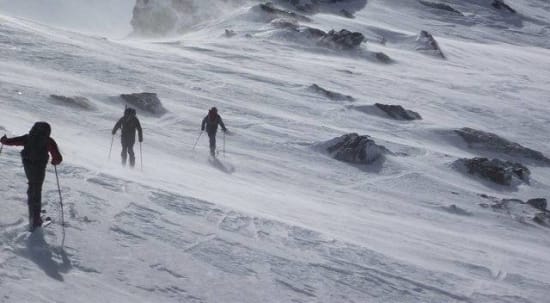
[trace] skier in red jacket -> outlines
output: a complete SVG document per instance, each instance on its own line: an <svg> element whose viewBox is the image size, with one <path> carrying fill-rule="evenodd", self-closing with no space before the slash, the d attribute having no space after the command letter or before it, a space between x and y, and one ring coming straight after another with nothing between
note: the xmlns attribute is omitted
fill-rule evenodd
<svg viewBox="0 0 550 303"><path fill-rule="evenodd" d="M29 218L30 230L32 231L36 228L42 226L41 211L41 197L42 187L45 177L46 168L49 157L48 152L52 157L52 165L59 165L62 161L62 157L54 140L50 138L51 128L49 124L45 122L36 122L28 134L19 137L9 138L4 135L0 140L3 145L12 146L25 146L21 153L25 173L28 180L28 188L27 192L28 198Z"/></svg>

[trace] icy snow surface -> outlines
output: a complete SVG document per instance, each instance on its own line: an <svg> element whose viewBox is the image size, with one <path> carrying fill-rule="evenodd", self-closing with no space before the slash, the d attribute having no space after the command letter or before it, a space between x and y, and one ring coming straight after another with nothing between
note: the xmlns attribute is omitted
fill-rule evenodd
<svg viewBox="0 0 550 303"><path fill-rule="evenodd" d="M550 170L530 163L531 183L512 188L495 185L453 169L454 160L478 156L452 130L468 127L491 132L550 156L550 4L545 0L507 1L518 13L514 15L491 8L490 1L443 0L465 15L449 14L411 0L372 0L351 19L331 14L311 14L311 28L359 31L369 40L357 50L342 52L308 43L288 29L278 29L257 15L253 0L212 20L197 24L181 35L145 39L129 35L132 1L0 1L0 134L11 136L27 133L34 121L48 120L65 159L58 169L63 194L66 226L64 240L55 176L49 165L43 192L44 207L55 223L31 235L27 232L26 181L17 148L4 146L0 159L0 302L481 302L547 302L550 295L550 229L513 213L478 206L488 201L481 194L502 198L550 198ZM119 136L108 159L112 127L124 110L119 94L156 92L169 113L159 118L137 111L144 128L143 169L132 170L119 166ZM335 160L313 146L348 133L368 135L391 151L384 160L367 166L356 166ZM210 106L217 106L231 133L225 137L226 153L221 152L216 160L209 159L206 134L192 151L203 118ZM422 115L423 121L397 121L355 110L351 107L377 103L401 105ZM422 29L434 34L447 60L417 52L415 39ZM85 97L93 105L91 111L53 101L49 95ZM354 101L330 100L308 89L312 84L353 97ZM392 58L390 63L379 62L374 54L381 52ZM223 149L224 133L218 132L218 147ZM235 32L232 38L224 36L225 28Z"/></svg>

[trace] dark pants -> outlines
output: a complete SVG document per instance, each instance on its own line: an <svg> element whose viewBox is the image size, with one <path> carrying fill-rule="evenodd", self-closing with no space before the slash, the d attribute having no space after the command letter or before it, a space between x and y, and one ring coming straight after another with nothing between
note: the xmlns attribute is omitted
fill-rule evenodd
<svg viewBox="0 0 550 303"><path fill-rule="evenodd" d="M216 145L216 131L212 131L214 132L208 132L209 139L210 143L210 152L213 157L215 155Z"/></svg>
<svg viewBox="0 0 550 303"><path fill-rule="evenodd" d="M28 197L29 217L29 222L33 228L41 225L41 194L43 183L45 178L45 174L46 168L47 163L39 163L23 160L24 167L25 173L28 180L28 188L27 193Z"/></svg>
<svg viewBox="0 0 550 303"><path fill-rule="evenodd" d="M133 148L135 142L122 142L122 153L121 151L122 163L124 165L126 165L127 157L128 154L130 157L130 166L133 167L135 166L135 156Z"/></svg>

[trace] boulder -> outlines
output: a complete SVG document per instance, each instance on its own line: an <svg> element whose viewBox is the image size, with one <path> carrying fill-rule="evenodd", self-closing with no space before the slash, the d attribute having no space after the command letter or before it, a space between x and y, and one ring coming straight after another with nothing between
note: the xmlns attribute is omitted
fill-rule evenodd
<svg viewBox="0 0 550 303"><path fill-rule="evenodd" d="M123 94L119 96L129 104L141 110L156 116L160 116L164 115L167 111L163 106L160 100L157 95L158 94L152 93L148 93L144 92L144 93Z"/></svg>
<svg viewBox="0 0 550 303"><path fill-rule="evenodd" d="M451 6L445 3L428 1L424 0L419 0L419 4L420 3L425 6L432 8L449 12L457 15L464 16L462 13Z"/></svg>
<svg viewBox="0 0 550 303"><path fill-rule="evenodd" d="M547 207L547 200L543 198L537 198L535 199L531 199L527 201L527 205L528 204L537 209L542 211L546 211Z"/></svg>
<svg viewBox="0 0 550 303"><path fill-rule="evenodd" d="M491 5L495 8L498 9L506 10L511 13L516 13L516 11L502 0L494 0Z"/></svg>
<svg viewBox="0 0 550 303"><path fill-rule="evenodd" d="M336 92L325 89L316 84L312 84L309 88L310 90L314 92L322 95L326 97L331 100L338 101L354 101L353 97L348 95L344 95Z"/></svg>
<svg viewBox="0 0 550 303"><path fill-rule="evenodd" d="M353 32L343 29L339 31L332 30L327 33L319 39L318 44L335 49L348 50L354 49L359 47L366 40L364 34L357 32Z"/></svg>
<svg viewBox="0 0 550 303"><path fill-rule="evenodd" d="M544 210L542 212L530 206L528 202L526 203L518 199L500 199L492 198L492 203L483 203L479 206L490 209L495 212L502 214L504 217L508 217L523 224L530 224L533 222L546 227L550 227L550 212ZM539 199L531 199L535 201Z"/></svg>
<svg viewBox="0 0 550 303"><path fill-rule="evenodd" d="M533 221L541 225L546 227L550 227L550 213L548 212L542 212L537 214L533 217Z"/></svg>
<svg viewBox="0 0 550 303"><path fill-rule="evenodd" d="M297 11L308 14L313 14L321 12L324 13L332 13L337 14L343 10L345 10L352 14L364 8L367 4L368 0L273 0L278 4Z"/></svg>
<svg viewBox="0 0 550 303"><path fill-rule="evenodd" d="M225 29L224 35L226 36L224 37L230 38L235 36L236 34L237 33L233 30L227 29Z"/></svg>
<svg viewBox="0 0 550 303"><path fill-rule="evenodd" d="M399 120L420 120L422 119L420 115L416 112L409 110L404 109L402 106L398 105L389 105L377 103L376 102L375 106L386 113L388 116L394 119Z"/></svg>
<svg viewBox="0 0 550 303"><path fill-rule="evenodd" d="M388 151L384 146L378 145L368 136L361 136L355 133L351 133L331 140L322 144L323 148L334 158L340 161L356 164L370 164L381 158Z"/></svg>
<svg viewBox="0 0 550 303"><path fill-rule="evenodd" d="M490 159L477 157L472 159L461 159L454 163L466 167L468 173L477 175L498 184L508 186L513 185L514 181L517 180L521 182L529 183L529 179L530 173L529 169L521 164L508 161L504 161L499 159Z"/></svg>
<svg viewBox="0 0 550 303"><path fill-rule="evenodd" d="M418 51L435 55L444 59L445 59L445 56L440 48L439 44L438 43L433 36L428 32L424 30L420 32L420 33L417 37L416 41L416 45L415 49Z"/></svg>
<svg viewBox="0 0 550 303"><path fill-rule="evenodd" d="M520 157L524 159L533 160L546 165L550 165L550 159L545 156L540 152L528 148L503 138L493 133L486 132L469 128L464 128L454 131L461 136L468 145L469 148L479 149L502 154L514 157Z"/></svg>
<svg viewBox="0 0 550 303"><path fill-rule="evenodd" d="M290 11L279 8L273 5L273 3L265 3L257 6L261 12L270 15L272 19L279 18L289 18L297 21L306 22L311 22L312 20L310 18L300 14Z"/></svg>
<svg viewBox="0 0 550 303"><path fill-rule="evenodd" d="M70 107L74 107L86 110L94 110L95 108L87 98L79 96L75 96L69 97L68 96L56 95L53 94L49 96L55 102L61 105L70 106Z"/></svg>

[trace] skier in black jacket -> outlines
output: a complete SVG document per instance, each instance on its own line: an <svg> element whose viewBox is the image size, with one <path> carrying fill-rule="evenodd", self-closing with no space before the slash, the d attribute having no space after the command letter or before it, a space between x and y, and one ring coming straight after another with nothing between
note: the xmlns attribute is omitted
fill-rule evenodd
<svg viewBox="0 0 550 303"><path fill-rule="evenodd" d="M121 154L122 160L122 164L126 166L127 156L128 154L130 157L130 166L133 167L135 166L135 156L134 152L133 147L135 143L135 134L137 129L139 142L143 142L143 137L142 128L138 119L136 116L136 110L132 108L127 108L124 113L124 115L115 125L112 131L112 133L114 136L120 127L122 135L121 138L122 150Z"/></svg>
<svg viewBox="0 0 550 303"><path fill-rule="evenodd" d="M10 146L25 146L21 153L24 169L28 182L28 187L27 194L28 198L29 220L29 226L31 231L38 227L42 226L41 211L42 206L41 201L42 186L45 179L46 168L49 157L48 152L52 157L51 163L56 166L60 164L63 159L60 153L57 145L54 139L50 137L51 129L50 125L45 122L36 122L28 134L18 137L8 138L4 135L0 140L2 144Z"/></svg>
<svg viewBox="0 0 550 303"><path fill-rule="evenodd" d="M212 107L209 111L207 116L203 119L201 127L202 132L206 129L210 140L210 152L213 157L215 156L216 144L216 135L219 124L223 131L227 133L227 129L225 126L221 117L218 113L216 107Z"/></svg>

